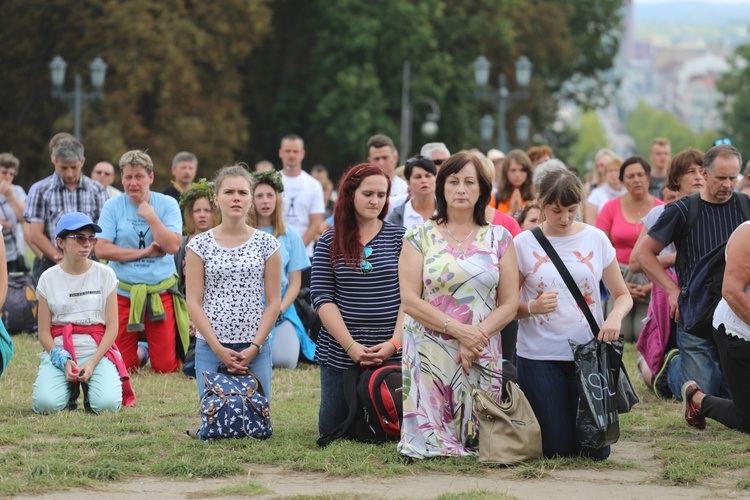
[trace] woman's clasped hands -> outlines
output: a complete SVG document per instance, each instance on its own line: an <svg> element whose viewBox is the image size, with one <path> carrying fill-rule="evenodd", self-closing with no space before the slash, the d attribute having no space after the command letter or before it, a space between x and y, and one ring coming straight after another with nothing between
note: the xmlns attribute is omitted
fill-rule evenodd
<svg viewBox="0 0 750 500"><path fill-rule="evenodd" d="M457 329L455 336L459 343L459 350L457 362L461 364L466 374L468 375L472 364L480 358L482 352L487 346L489 342L489 334L482 328L478 325L468 325L460 324Z"/></svg>
<svg viewBox="0 0 750 500"><path fill-rule="evenodd" d="M347 353L354 362L359 364L362 368L368 368L381 365L397 351L391 342L385 342L369 347L364 346L356 341L349 349Z"/></svg>
<svg viewBox="0 0 750 500"><path fill-rule="evenodd" d="M246 375L250 372L247 366L252 359L253 358L248 356L243 352L237 352L229 348L221 346L217 354L222 363L226 366L229 373L236 375Z"/></svg>

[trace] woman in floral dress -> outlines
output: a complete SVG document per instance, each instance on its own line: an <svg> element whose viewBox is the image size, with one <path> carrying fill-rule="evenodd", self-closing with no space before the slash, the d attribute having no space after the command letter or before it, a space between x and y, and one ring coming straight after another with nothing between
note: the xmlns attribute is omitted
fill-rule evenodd
<svg viewBox="0 0 750 500"><path fill-rule="evenodd" d="M488 224L483 213L491 195L491 182L475 155L458 153L444 162L438 174L436 184L437 214L431 221L407 231L399 264L401 296L406 316L404 324L403 369L404 414L399 452L415 459L439 456L476 456L478 423L471 399L472 388L486 390L499 400L502 388L502 349L499 331L515 318L519 294L517 261L511 236L505 228Z"/></svg>

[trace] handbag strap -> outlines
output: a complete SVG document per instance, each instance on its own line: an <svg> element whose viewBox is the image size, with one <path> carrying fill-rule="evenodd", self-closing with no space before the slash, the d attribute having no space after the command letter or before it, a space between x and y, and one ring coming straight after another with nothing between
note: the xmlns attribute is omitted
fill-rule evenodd
<svg viewBox="0 0 750 500"><path fill-rule="evenodd" d="M530 230L545 251L565 283L580 309L586 318L595 338L598 334L600 329L578 286L552 245L542 231L539 226Z"/></svg>

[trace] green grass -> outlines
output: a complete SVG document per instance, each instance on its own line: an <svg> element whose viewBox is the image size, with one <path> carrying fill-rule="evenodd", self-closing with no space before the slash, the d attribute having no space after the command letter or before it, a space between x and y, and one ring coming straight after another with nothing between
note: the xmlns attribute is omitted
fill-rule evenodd
<svg viewBox="0 0 750 500"><path fill-rule="evenodd" d="M38 364L39 343L30 336L15 336L16 355L0 381L0 497L16 494L35 494L76 487L104 488L108 483L143 477L184 480L199 478L240 477L259 465L281 467L286 471L313 472L354 479L367 476L385 478L413 475L456 473L481 476L493 470L474 459L427 460L413 463L398 455L394 445L372 445L341 441L321 450L316 444L319 395L319 371L306 364L295 371L274 371L272 412L274 435L269 441L236 440L207 443L186 438L184 430L198 426L196 383L180 374L156 375L148 367L133 375L137 404L118 413L91 415L80 411L41 416L31 411L31 397ZM635 442L659 468L647 470L662 484L688 485L708 478L750 469L750 436L727 429L711 420L703 433L686 427L678 403L658 401L636 377L634 347L626 346L626 360L642 401L630 414L621 416L621 441ZM633 470L644 466L629 460L597 462L568 458L551 460L541 459L511 468L511 477L517 480L536 480L554 475L556 470ZM244 486L231 487L222 494L237 495L258 494L258 484L245 482ZM461 498L487 498L491 492L476 490L463 493ZM734 479L738 493L750 490L750 481Z"/></svg>

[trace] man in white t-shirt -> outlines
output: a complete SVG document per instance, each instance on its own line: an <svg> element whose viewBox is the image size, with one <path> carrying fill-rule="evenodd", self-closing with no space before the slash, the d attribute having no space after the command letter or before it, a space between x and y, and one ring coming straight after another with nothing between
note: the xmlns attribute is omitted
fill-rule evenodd
<svg viewBox="0 0 750 500"><path fill-rule="evenodd" d="M391 138L381 134L371 136L367 143L368 157L368 162L377 165L382 168L391 181L390 199L389 214L395 207L404 203L408 197L408 185L406 181L395 175L395 169L398 163L398 153Z"/></svg>
<svg viewBox="0 0 750 500"><path fill-rule="evenodd" d="M301 236L306 248L308 257L312 257L314 240L320 225L323 221L325 210L324 198L322 185L308 173L302 170L302 161L305 156L304 142L301 137L291 134L282 138L279 156L282 161L282 181L284 186L283 201L283 214L285 222L293 227ZM309 286L309 277L303 273L303 286Z"/></svg>

